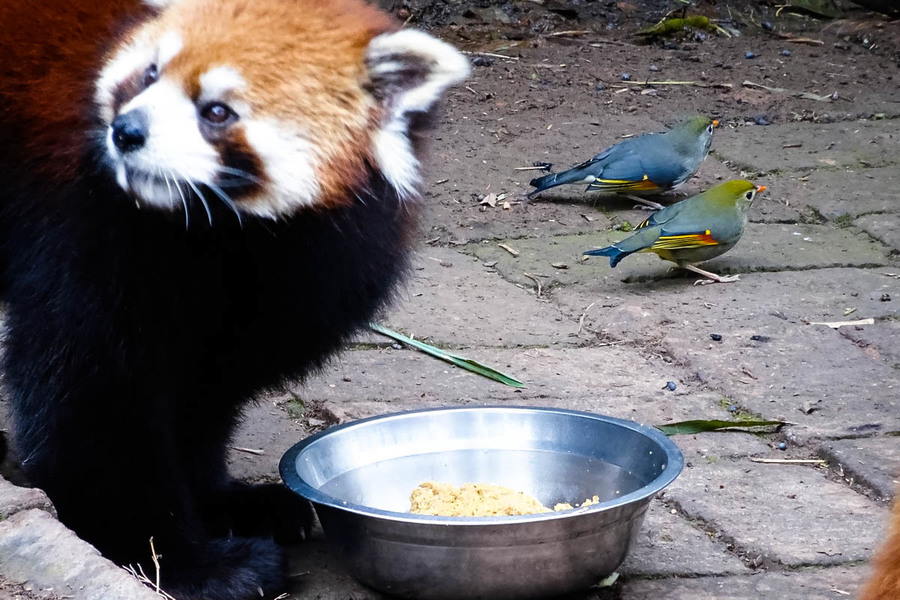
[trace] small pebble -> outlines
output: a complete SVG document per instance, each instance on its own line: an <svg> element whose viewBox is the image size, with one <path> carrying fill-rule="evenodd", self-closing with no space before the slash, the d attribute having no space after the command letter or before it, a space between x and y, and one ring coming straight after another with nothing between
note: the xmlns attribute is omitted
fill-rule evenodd
<svg viewBox="0 0 900 600"><path fill-rule="evenodd" d="M781 55L787 57L791 56L791 54L790 50L785 49L781 51Z"/></svg>
<svg viewBox="0 0 900 600"><path fill-rule="evenodd" d="M473 66L481 67L484 66L490 66L494 64L494 59L490 57L477 56L472 59Z"/></svg>
<svg viewBox="0 0 900 600"><path fill-rule="evenodd" d="M767 126L771 124L771 120L767 116L763 115L760 115L753 117L754 123L761 126Z"/></svg>
<svg viewBox="0 0 900 600"><path fill-rule="evenodd" d="M654 65L650 65L649 67L649 71L654 72L659 72L660 70L658 66Z"/></svg>
<svg viewBox="0 0 900 600"><path fill-rule="evenodd" d="M730 413L734 413L738 410L737 409L736 405L730 405L728 409Z"/></svg>
<svg viewBox="0 0 900 600"><path fill-rule="evenodd" d="M786 450L787 446L785 442L780 442L778 445L778 449L781 450Z"/></svg>
<svg viewBox="0 0 900 600"><path fill-rule="evenodd" d="M771 22L767 21L765 21L761 23L761 27L765 30L767 31L771 31L775 28L774 27Z"/></svg>
<svg viewBox="0 0 900 600"><path fill-rule="evenodd" d="M606 89L606 87L604 83L603 82L599 82L595 84L595 91L601 91Z"/></svg>
<svg viewBox="0 0 900 600"><path fill-rule="evenodd" d="M666 390L672 391L676 390L677 386L675 382L670 381L668 382L667 382L663 389L668 389Z"/></svg>
<svg viewBox="0 0 900 600"><path fill-rule="evenodd" d="M755 53L751 51L747 51L745 54L745 58L748 59L752 59L756 57Z"/></svg>
<svg viewBox="0 0 900 600"><path fill-rule="evenodd" d="M622 74L621 78L623 81L627 81L630 80L630 74L626 72Z"/></svg>
<svg viewBox="0 0 900 600"><path fill-rule="evenodd" d="M713 333L714 334L710 334L710 338L714 341L721 341L722 339L722 335Z"/></svg>

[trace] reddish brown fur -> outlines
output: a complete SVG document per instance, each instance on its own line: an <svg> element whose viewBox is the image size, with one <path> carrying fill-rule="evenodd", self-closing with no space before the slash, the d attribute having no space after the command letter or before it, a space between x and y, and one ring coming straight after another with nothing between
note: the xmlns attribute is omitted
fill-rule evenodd
<svg viewBox="0 0 900 600"><path fill-rule="evenodd" d="M16 123L24 133L2 140L8 151L14 151L40 177L65 181L76 177L78 160L83 154L87 141L85 132L89 130L91 102L98 65L104 49L100 45L114 38L113 23L120 22L125 14L140 18L148 12L137 0L73 0L67 3L55 2L49 6L28 0L4 0L0 5L0 110L6 123ZM70 27L73 22L79 23L81 27ZM27 9L20 8L27 3Z"/></svg>
<svg viewBox="0 0 900 600"><path fill-rule="evenodd" d="M887 541L877 554L872 563L875 570L874 575L864 588L858 600L900 600L900 495L895 502L892 519Z"/></svg>

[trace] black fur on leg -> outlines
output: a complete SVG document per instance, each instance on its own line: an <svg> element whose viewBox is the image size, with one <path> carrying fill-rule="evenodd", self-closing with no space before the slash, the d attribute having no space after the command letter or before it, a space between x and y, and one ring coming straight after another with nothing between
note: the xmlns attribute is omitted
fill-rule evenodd
<svg viewBox="0 0 900 600"><path fill-rule="evenodd" d="M266 484L254 485L233 481L226 489L216 492L202 502L202 511L207 522L207 528L215 534L229 532L241 536L271 536L277 543L286 544L301 542L308 538L315 519L314 511L310 503L281 484Z"/></svg>
<svg viewBox="0 0 900 600"><path fill-rule="evenodd" d="M286 563L282 550L274 541L261 538L230 537L214 539L201 543L168 549L158 545L161 587L168 593L179 600L238 600L257 599L261 600L273 598L283 591L285 584L284 574ZM144 565L145 573L153 573Z"/></svg>

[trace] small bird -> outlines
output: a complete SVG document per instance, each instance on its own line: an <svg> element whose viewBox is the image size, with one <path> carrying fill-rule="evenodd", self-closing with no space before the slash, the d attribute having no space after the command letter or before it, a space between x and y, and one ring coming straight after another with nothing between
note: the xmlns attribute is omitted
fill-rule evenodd
<svg viewBox="0 0 900 600"><path fill-rule="evenodd" d="M587 190L621 194L656 194L673 188L686 181L696 173L709 151L714 129L719 122L704 116L696 116L681 123L664 134L649 133L627 139L606 149L589 160L563 172L550 174L531 180L530 185L537 188L528 194L529 199L547 189L564 184L588 183ZM657 203L639 198L635 199L656 209L663 208Z"/></svg>
<svg viewBox="0 0 900 600"><path fill-rule="evenodd" d="M748 210L756 196L765 190L766 186L758 186L746 180L733 180L716 186L705 192L664 208L652 215L640 224L633 235L608 247L588 251L583 254L610 257L610 267L615 267L625 256L637 252L654 252L663 259L674 262L681 268L693 271L707 278L694 283L703 284L717 282L726 283L739 280L739 275L723 277L696 267L695 263L702 262L723 254L734 246L742 236L748 219Z"/></svg>

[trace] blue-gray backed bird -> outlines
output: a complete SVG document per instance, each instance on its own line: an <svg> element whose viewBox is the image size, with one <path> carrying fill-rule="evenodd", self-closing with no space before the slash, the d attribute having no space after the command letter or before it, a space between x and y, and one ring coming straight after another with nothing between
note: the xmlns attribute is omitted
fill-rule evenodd
<svg viewBox="0 0 900 600"><path fill-rule="evenodd" d="M736 282L740 276L723 277L696 267L695 263L702 262L723 254L734 246L742 236L748 220L748 210L756 196L765 190L766 186L758 186L746 180L733 180L716 186L705 192L664 208L650 216L637 227L634 234L625 239L605 248L587 251L585 255L596 255L609 257L611 267L615 267L624 257L636 252L654 252L663 259L674 262L681 268L693 271L708 278L695 283Z"/></svg>
<svg viewBox="0 0 900 600"><path fill-rule="evenodd" d="M628 195L656 194L673 188L686 181L696 173L709 151L714 130L719 122L704 116L696 116L681 123L666 133L649 133L627 139L612 146L588 160L568 170L533 179L529 184L536 189L529 193L529 199L547 189L561 185L588 183L587 190ZM635 199L658 209L663 208L659 204L639 198Z"/></svg>

